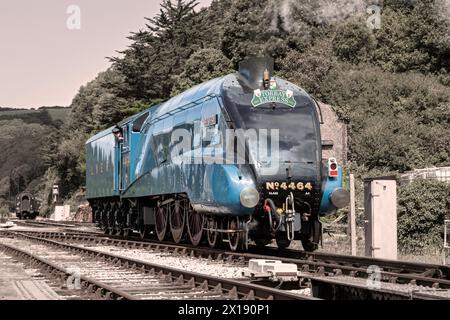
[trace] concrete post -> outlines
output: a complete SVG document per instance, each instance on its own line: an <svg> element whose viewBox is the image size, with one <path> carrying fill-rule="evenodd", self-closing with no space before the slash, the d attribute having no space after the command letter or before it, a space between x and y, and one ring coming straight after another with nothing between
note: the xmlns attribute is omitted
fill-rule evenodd
<svg viewBox="0 0 450 320"><path fill-rule="evenodd" d="M357 242L356 223L356 219L355 198L355 184L354 175L350 173L350 213L349 222L350 228L351 250L351 255L355 256L357 253Z"/></svg>

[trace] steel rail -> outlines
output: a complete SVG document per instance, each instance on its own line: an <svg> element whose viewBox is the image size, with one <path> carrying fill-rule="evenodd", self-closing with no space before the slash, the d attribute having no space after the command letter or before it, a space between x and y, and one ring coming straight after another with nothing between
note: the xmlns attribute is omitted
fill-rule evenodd
<svg viewBox="0 0 450 320"><path fill-rule="evenodd" d="M275 247L266 247L260 248L256 246L250 245L248 253L268 256L273 257L289 258L322 262L333 263L361 268L375 265L388 272L401 273L425 274L429 277L434 277L440 279L450 280L450 266L444 265L426 263L384 259L359 256L344 255L318 251L312 252L290 249L281 250ZM176 247L181 246L168 242L156 242L149 239L140 239L136 237L129 237L127 240L120 236L112 235L104 235L110 238L121 240L126 240L163 245ZM189 244L182 244L182 246L191 249L199 250L203 249L208 250L218 250L223 253L232 254L241 254L239 253L231 252L227 250L213 249L206 247L195 247Z"/></svg>
<svg viewBox="0 0 450 320"><path fill-rule="evenodd" d="M47 269L46 271L54 277L56 277L66 281L72 274L71 272L59 266L52 262L14 246L2 243L0 243L0 247L4 248L6 252L14 253L16 255L22 258L26 257L31 260L36 262ZM125 292L96 280L80 275L81 284L82 284L84 288L90 288L90 290L96 290L97 296L101 296L101 291L99 289L107 290L102 296L106 298L111 299L115 294L115 299L138 300L134 297Z"/></svg>
<svg viewBox="0 0 450 320"><path fill-rule="evenodd" d="M272 255L253 253L242 253L204 247L195 247L188 245L177 245L166 243L147 241L137 241L98 236L68 234L28 231L23 231L30 233L37 233L42 237L94 242L98 244L107 245L117 245L129 248L142 248L182 255L200 256L215 260L226 260L229 262L244 263L251 259L276 259L288 263L293 263L297 265L301 271L314 273L321 275L346 275L365 278L369 277L371 272L366 268L371 265L377 265L380 269L381 281L386 282L404 284L415 284L435 288L450 289L450 280L446 279L444 273L439 271L438 267L445 267L436 265L420 263L417 265L411 262L394 261L390 260L372 259L365 257L353 257L343 256L344 262L336 259L342 255L337 255L331 254L332 259L326 254L320 254L312 253L306 258L292 258L292 251L288 251L286 255L281 251L277 251L278 255ZM312 259L313 254L322 258L316 260ZM385 260L388 264L387 267L382 264ZM297 255L302 255L303 253L297 251ZM359 258L364 262L358 264ZM434 277L437 273L438 277Z"/></svg>
<svg viewBox="0 0 450 320"><path fill-rule="evenodd" d="M145 272L154 272L163 274L175 281L181 279L186 282L192 281L200 287L205 288L219 292L227 293L230 299L285 300L318 300L315 298L303 295L295 294L285 291L268 287L261 285L243 281L221 278L173 268L108 253L90 248L86 248L39 237L30 236L21 232L10 232L10 233L23 238L76 252L85 254L98 259L104 259L113 263L117 263L128 268L138 269ZM114 288L103 288L111 293Z"/></svg>
<svg viewBox="0 0 450 320"><path fill-rule="evenodd" d="M252 259L277 259L289 263L295 263L308 276L302 276L303 280L309 280L314 278L323 279L324 276L333 276L346 275L357 278L368 278L369 274L367 269L350 266L344 266L334 263L328 263L288 258L271 257L253 254L229 252L206 248L187 248L181 245L168 245L159 243L112 239L95 236L72 234L68 234L41 232L36 232L46 237L64 239L70 241L85 241L102 245L108 245L121 246L125 248L132 248L152 250L177 255L188 255L192 257L201 257L241 265ZM380 276L380 281L385 282L401 284L407 284L427 286L433 288L450 288L450 281L443 279L437 279L426 276L414 274L401 274L385 271L381 271ZM389 299L396 294L387 292L382 289L377 290L373 289L366 292L360 289L353 289L346 292L359 292L360 296L369 296L367 292L371 292L371 296ZM353 288L350 284L341 282L340 287ZM405 295L400 290L397 299L404 299ZM436 295L430 295L439 299L444 299ZM337 287L339 286L336 282L333 286ZM325 286L328 285L324 282L320 282ZM421 295L426 299L427 295ZM316 287L319 280L316 280Z"/></svg>
<svg viewBox="0 0 450 320"><path fill-rule="evenodd" d="M414 290L401 292L391 288L373 287L359 283L344 283L332 279L314 278L311 281L312 294L317 297L327 300L409 300L447 300L450 298L437 295L430 292Z"/></svg>

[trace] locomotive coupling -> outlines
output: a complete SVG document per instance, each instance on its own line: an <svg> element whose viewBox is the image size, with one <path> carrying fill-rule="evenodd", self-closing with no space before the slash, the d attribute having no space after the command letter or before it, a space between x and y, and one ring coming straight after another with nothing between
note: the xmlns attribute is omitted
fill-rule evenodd
<svg viewBox="0 0 450 320"><path fill-rule="evenodd" d="M292 192L290 192L290 194L286 197L285 204L285 209L286 207L285 214L285 221L286 227L287 239L291 241L294 240L294 235L295 229L294 231L295 213L296 213L294 203L294 197Z"/></svg>
<svg viewBox="0 0 450 320"><path fill-rule="evenodd" d="M274 203L272 199L265 199L263 207L264 211L267 215L272 234L276 234L280 229L286 233L286 238L291 241L294 239L296 228L298 229L301 228L300 214L297 212L296 213L294 197L292 191L286 198L282 208L277 208ZM296 217L297 219L297 225L296 222Z"/></svg>

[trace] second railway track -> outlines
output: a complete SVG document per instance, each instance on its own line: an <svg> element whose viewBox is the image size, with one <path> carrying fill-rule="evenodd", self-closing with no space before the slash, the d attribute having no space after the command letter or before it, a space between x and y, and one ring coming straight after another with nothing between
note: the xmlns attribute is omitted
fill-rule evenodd
<svg viewBox="0 0 450 320"><path fill-rule="evenodd" d="M223 299L235 300L239 299L258 300L310 300L314 298L243 281L210 276L163 266L83 247L46 239L15 233L15 237L3 240L0 245L4 251L19 258L31 261L49 274L65 283L69 277L79 277L81 287L86 291L95 294L96 298L111 299L141 300L162 299L196 299L200 300Z"/></svg>
<svg viewBox="0 0 450 320"><path fill-rule="evenodd" d="M339 255L331 255L331 259L327 257L325 253L318 254L314 253L307 257L302 256L306 253L296 251L299 258L292 257L294 251L286 251L280 256L271 256L254 253L239 253L216 249L159 243L148 241L134 241L107 237L96 234L48 232L27 232L27 234L49 239L55 239L70 243L83 244L87 246L109 246L113 248L135 249L144 250L141 252L160 252L170 256L187 256L194 257L243 266L251 259L275 259L290 263L295 263L301 272L312 275L301 278L313 285L313 289L320 293L320 297L330 298L320 288L327 288L328 292L335 292L335 298L365 298L369 296L375 299L421 298L432 297L437 299L448 298L450 283L444 270L438 269L440 266L385 260L378 260L362 257L359 263L358 257L352 257L342 256L343 260L338 260ZM365 283L366 279L370 277L370 271L366 266L380 263L380 276L379 280L383 283L383 287L367 290ZM383 261L387 261L387 265L382 265ZM321 256L323 260L316 258Z"/></svg>

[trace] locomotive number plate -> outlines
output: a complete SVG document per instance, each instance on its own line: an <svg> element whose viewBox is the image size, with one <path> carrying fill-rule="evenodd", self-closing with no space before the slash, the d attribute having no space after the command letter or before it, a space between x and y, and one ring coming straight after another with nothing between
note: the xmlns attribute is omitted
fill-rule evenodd
<svg viewBox="0 0 450 320"><path fill-rule="evenodd" d="M312 183L308 182L296 182L298 183L292 182L266 182L266 190L270 191L281 190L304 191L305 189L311 191L313 188Z"/></svg>

